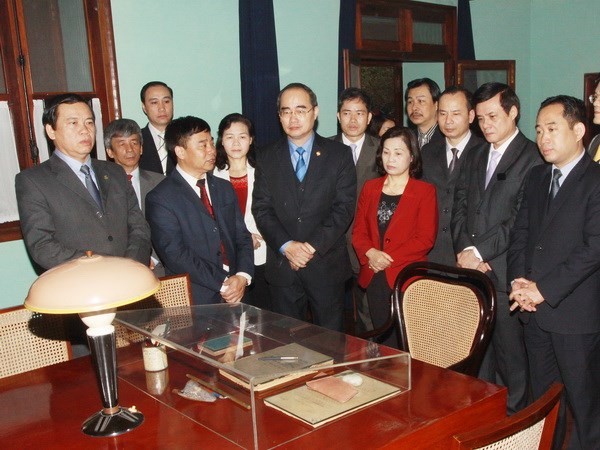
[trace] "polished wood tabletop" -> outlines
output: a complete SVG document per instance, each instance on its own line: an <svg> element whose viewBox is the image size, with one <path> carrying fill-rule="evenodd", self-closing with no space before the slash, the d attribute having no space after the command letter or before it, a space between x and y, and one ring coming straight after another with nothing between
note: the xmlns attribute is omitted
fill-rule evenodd
<svg viewBox="0 0 600 450"><path fill-rule="evenodd" d="M134 431L112 438L94 438L80 432L82 422L90 415L100 409L99 394L90 358L84 357L0 380L0 442L3 448L68 449L121 449L254 448L251 413L228 399L221 399L213 403L196 402L180 397L171 390L185 386L187 373L204 374L206 369L201 362L175 351L169 352L169 367L164 374L144 372L140 346L134 345L119 350L119 399L122 406L134 406L144 414L144 423ZM470 377L413 360L411 365L412 389L399 395L315 429L266 406L259 400L256 404L260 448L361 448L447 448L452 435L501 418L505 415L506 389Z"/></svg>

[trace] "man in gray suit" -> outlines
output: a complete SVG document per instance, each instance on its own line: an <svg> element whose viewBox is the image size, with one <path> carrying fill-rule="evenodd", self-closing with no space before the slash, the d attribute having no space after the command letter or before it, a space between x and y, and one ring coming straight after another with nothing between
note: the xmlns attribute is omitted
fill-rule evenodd
<svg viewBox="0 0 600 450"><path fill-rule="evenodd" d="M342 92L339 99L337 117L342 131L331 139L345 144L350 147L355 165L357 180L356 194L358 198L364 184L368 180L381 176L376 169L375 158L380 139L365 133L372 118L372 103L368 94L359 88L351 87ZM356 280L360 267L356 254L352 245L352 225L346 233L348 251L354 275L352 281L351 292L358 310L358 325L362 331L372 330L373 328L365 292L357 285Z"/></svg>
<svg viewBox="0 0 600 450"><path fill-rule="evenodd" d="M476 116L472 104L472 94L467 90L461 87L454 86L446 89L439 98L437 119L439 128L445 137L444 141L430 142L423 147L422 151L423 173L423 180L436 185L439 221L437 237L435 245L428 255L428 261L454 266L456 265L456 254L454 250L451 233L451 218L454 201L454 190L462 164L471 150L483 143L482 139L470 132L470 126Z"/></svg>
<svg viewBox="0 0 600 450"><path fill-rule="evenodd" d="M537 146L523 135L517 127L520 103L515 93L509 86L499 83L486 83L475 92L473 98L477 120L487 142L469 152L463 164L456 187L451 228L458 266L482 271L490 277L497 291L498 303L496 321L491 343L479 373L483 379L503 384L508 388L508 413L513 414L527 405L529 393L529 374L523 336L523 328L515 314L509 314L507 271L507 253L509 242L509 233L513 225L523 196L524 180L530 169L542 162Z"/></svg>
<svg viewBox="0 0 600 450"><path fill-rule="evenodd" d="M97 254L132 258L146 265L150 263L150 230L139 207L135 194L122 168L113 163L89 158L94 145L96 129L93 112L83 98L75 94L62 94L49 101L42 118L46 133L53 142L56 148L49 160L16 175L15 184L22 232L26 246L32 259L43 269L49 269L71 259L83 256L88 249ZM76 357L84 354L85 336L80 319L70 321L69 329Z"/></svg>
<svg viewBox="0 0 600 450"><path fill-rule="evenodd" d="M115 164L90 158L90 154L94 146L96 129L93 112L83 98L74 94L63 94L51 100L43 115L43 122L47 135L54 143L56 149L48 161L17 174L15 182L22 231L27 248L34 261L44 269L49 269L66 261L84 255L86 250L91 250L96 254L129 257L145 264L150 264L150 231L140 209L134 192L122 168Z"/></svg>
<svg viewBox="0 0 600 450"><path fill-rule="evenodd" d="M154 172L141 169L139 166L140 157L143 151L143 141L141 129L137 123L130 119L118 119L111 122L104 130L104 142L107 153L110 158L124 169L137 197L138 203L145 216L145 201L146 195L164 179L164 175ZM165 272L162 264L159 260L154 250L151 259L151 267L157 277L164 276Z"/></svg>

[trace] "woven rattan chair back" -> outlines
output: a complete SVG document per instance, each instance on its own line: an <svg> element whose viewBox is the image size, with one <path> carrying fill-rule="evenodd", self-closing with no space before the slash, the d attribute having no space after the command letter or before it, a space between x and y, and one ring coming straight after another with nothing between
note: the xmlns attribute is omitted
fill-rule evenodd
<svg viewBox="0 0 600 450"><path fill-rule="evenodd" d="M158 291L153 295L141 301L126 306L119 310L165 308L186 306L190 306L191 302L191 287L189 274L182 274L160 278L161 285ZM116 338L116 344L118 348L123 347L135 342L141 342L144 338L139 334L129 330L119 324L115 324Z"/></svg>
<svg viewBox="0 0 600 450"><path fill-rule="evenodd" d="M392 325L396 326L399 338L399 348L409 352L413 358L470 375L476 376L486 347L489 341L495 317L496 303L496 293L492 283L487 276L477 271L425 262L417 262L409 265L400 272L396 280L392 297L391 313Z"/></svg>
<svg viewBox="0 0 600 450"><path fill-rule="evenodd" d="M441 280L422 279L414 282L405 290L402 303L404 324L408 347L413 358L441 367L446 368L461 361L469 356L479 327L480 317L480 305L476 293L467 287L459 284L450 284Z"/></svg>
<svg viewBox="0 0 600 450"><path fill-rule="evenodd" d="M64 325L64 319L62 315L42 314L30 311L21 306L0 310L0 378L25 372L46 366L69 360L71 356L71 348L66 336Z"/></svg>
<svg viewBox="0 0 600 450"><path fill-rule="evenodd" d="M483 427L453 437L453 450L470 450L474 449L495 450L549 450L552 446L554 431L556 424L562 389L562 384L554 384L543 396L531 405L521 411L494 424L488 424Z"/></svg>

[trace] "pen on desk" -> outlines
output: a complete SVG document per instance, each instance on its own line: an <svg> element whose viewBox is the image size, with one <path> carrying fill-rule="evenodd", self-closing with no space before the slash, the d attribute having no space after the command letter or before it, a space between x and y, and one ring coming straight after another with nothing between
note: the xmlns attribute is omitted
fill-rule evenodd
<svg viewBox="0 0 600 450"><path fill-rule="evenodd" d="M258 359L262 361L296 361L300 358L296 356L267 356L265 357L259 357Z"/></svg>

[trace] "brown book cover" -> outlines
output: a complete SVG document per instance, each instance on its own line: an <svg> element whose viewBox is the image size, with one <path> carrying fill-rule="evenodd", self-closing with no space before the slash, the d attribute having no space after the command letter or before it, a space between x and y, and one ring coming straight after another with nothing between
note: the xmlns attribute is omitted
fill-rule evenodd
<svg viewBox="0 0 600 450"><path fill-rule="evenodd" d="M254 377L254 391L261 391L285 384L292 380L307 376L318 371L307 371L303 369L326 367L333 364L333 358L329 356L312 350L296 343L292 343L263 352L241 358L227 364L244 373L250 377ZM249 390L250 386L250 380L241 378L236 374L220 369L219 371L222 376Z"/></svg>
<svg viewBox="0 0 600 450"><path fill-rule="evenodd" d="M344 402L335 400L328 395L309 389L306 385L264 398L265 404L305 423L313 427L317 427L353 412L357 411L396 395L402 391L399 387L389 384L363 374L359 374L364 382L359 386L355 387L358 392L351 398ZM334 376L341 379L344 375L356 373L352 371L346 371Z"/></svg>

